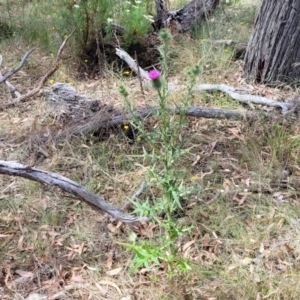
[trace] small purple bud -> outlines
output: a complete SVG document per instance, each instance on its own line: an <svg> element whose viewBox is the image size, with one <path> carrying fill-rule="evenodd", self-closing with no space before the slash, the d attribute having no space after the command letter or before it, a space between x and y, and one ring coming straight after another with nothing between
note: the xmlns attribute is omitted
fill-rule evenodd
<svg viewBox="0 0 300 300"><path fill-rule="evenodd" d="M148 75L150 79L154 81L154 80L158 80L159 79L161 75L160 71L159 71L155 69L154 69L150 71L149 71Z"/></svg>

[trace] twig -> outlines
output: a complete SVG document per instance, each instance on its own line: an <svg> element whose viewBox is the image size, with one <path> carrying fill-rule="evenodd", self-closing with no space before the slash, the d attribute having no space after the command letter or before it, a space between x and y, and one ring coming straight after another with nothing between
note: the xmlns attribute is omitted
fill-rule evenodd
<svg viewBox="0 0 300 300"><path fill-rule="evenodd" d="M35 49L36 48L33 48L31 49L25 53L25 54L22 58L20 63L18 67L10 71L9 71L0 78L0 84L5 81L14 74L20 70L23 66L25 62L28 57Z"/></svg>
<svg viewBox="0 0 300 300"><path fill-rule="evenodd" d="M24 102L26 99L31 97L38 93L41 89L49 77L58 69L59 65L59 60L60 62L62 52L68 40L73 34L75 31L74 29L73 32L67 37L66 38L61 45L57 53L57 56L51 69L47 71L47 72L40 80L37 86L37 87L25 94L20 97L16 98L14 101L4 104L0 107L0 111L13 106L17 104L17 103Z"/></svg>
<svg viewBox="0 0 300 300"><path fill-rule="evenodd" d="M137 200L138 197L147 189L147 185L146 182L142 182L142 183L138 190L134 193L130 199L133 201L133 200ZM132 203L126 203L122 208L123 210L127 210L131 206L130 204Z"/></svg>
<svg viewBox="0 0 300 300"><path fill-rule="evenodd" d="M125 223L139 222L141 221L146 222L150 219L142 217L137 217L130 215L124 213L117 208L106 202L104 198L96 195L92 193L86 189L81 185L67 178L56 173L49 172L34 168L21 164L14 162L8 162L0 160L0 174L3 174L11 176L17 176L29 179L40 183L58 187L63 190L73 194L94 208L103 210L115 218Z"/></svg>
<svg viewBox="0 0 300 300"><path fill-rule="evenodd" d="M147 184L144 182L143 181L139 189L135 192L131 198L133 200L134 200L140 196L145 191L147 187Z"/></svg>
<svg viewBox="0 0 300 300"><path fill-rule="evenodd" d="M96 47L96 52L98 60L98 64L99 70L98 74L100 74L102 71L103 66L102 65L102 61L100 47L99 34L98 30L95 31ZM97 28L97 24L95 24L95 28Z"/></svg>
<svg viewBox="0 0 300 300"><path fill-rule="evenodd" d="M21 95L11 83L7 80L6 79L5 83L7 86L10 92L13 97L15 96L16 97L21 97ZM3 76L1 70L2 61L3 61L2 55L0 55L0 80L1 80Z"/></svg>
<svg viewBox="0 0 300 300"><path fill-rule="evenodd" d="M217 199L219 198L217 197L219 197L221 193L219 192L217 192L214 196L213 198L206 202L202 204L201 203L201 207L205 207L210 205L212 203Z"/></svg>
<svg viewBox="0 0 300 300"><path fill-rule="evenodd" d="M140 85L142 95L145 96L143 88L143 84L140 72L140 69L138 61L137 53L135 51L135 58L137 66L137 72L138 78Z"/></svg>

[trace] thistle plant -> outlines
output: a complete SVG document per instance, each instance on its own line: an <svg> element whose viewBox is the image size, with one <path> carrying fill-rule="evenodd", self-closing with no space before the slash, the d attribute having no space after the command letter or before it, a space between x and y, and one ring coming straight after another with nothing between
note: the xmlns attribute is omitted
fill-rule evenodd
<svg viewBox="0 0 300 300"><path fill-rule="evenodd" d="M168 274L172 276L176 274L180 271L186 271L191 269L190 263L181 257L180 252L177 246L179 238L190 231L191 228L183 225L179 225L176 219L176 214L183 210L183 202L187 200L192 193L195 193L195 186L188 186L184 172L178 167L184 156L188 155L189 149L185 147L183 142L179 137L185 125L185 121L184 112L180 113L180 108L178 108L176 114L171 112L168 106L169 91L168 88L168 66L169 42L172 38L170 34L166 29L160 32L161 45L159 49L162 57L161 70L153 69L148 73L153 88L157 91L157 108L155 115L158 120L158 126L151 132L146 131L142 121L137 118L133 117L132 126L136 126L145 142L142 155L143 161L143 166L146 170L148 187L155 187L156 193L154 201L150 196L142 203L137 200L131 200L135 207L135 213L141 215L150 217L159 227L155 241L151 240L137 241L136 237L133 233L130 238L130 243L123 243L123 245L132 250L135 254L133 261L133 271L140 267L149 267L149 265L159 265L163 264L167 266ZM191 93L192 86L195 84L195 77L199 68L194 68L189 73L190 82L187 94ZM128 108L134 116L133 106L130 104L129 95L123 86L120 91L124 97Z"/></svg>

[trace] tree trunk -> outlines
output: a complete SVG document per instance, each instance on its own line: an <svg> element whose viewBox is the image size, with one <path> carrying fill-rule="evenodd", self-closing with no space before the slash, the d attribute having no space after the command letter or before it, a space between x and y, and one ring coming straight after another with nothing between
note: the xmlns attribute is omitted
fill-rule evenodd
<svg viewBox="0 0 300 300"><path fill-rule="evenodd" d="M261 6L255 21L254 27L248 44L245 58L244 71L244 75L250 82L267 83L271 83L275 84L280 82L293 83L300 79L300 0L278 0L274 1L266 0L262 0Z"/></svg>

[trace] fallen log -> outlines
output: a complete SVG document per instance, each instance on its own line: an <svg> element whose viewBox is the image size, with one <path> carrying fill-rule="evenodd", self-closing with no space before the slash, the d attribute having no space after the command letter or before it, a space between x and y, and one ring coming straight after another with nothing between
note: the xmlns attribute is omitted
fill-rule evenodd
<svg viewBox="0 0 300 300"><path fill-rule="evenodd" d="M95 209L104 211L112 216L117 219L125 223L139 222L144 221L148 221L148 218L141 217L137 217L122 212L122 211L108 203L103 197L95 195L76 182L69 179L56 173L44 171L39 169L27 166L19 163L8 161L0 161L0 174L3 174L11 176L18 176L44 184L57 187L76 196L80 199L84 201Z"/></svg>
<svg viewBox="0 0 300 300"><path fill-rule="evenodd" d="M77 116L74 121L65 125L63 130L56 134L50 135L50 138L43 135L35 135L30 141L31 145L35 145L35 148L41 147L48 141L57 142L75 136L88 135L103 129L106 130L115 127L120 127L124 124L131 122L134 118L143 119L153 116L158 113L159 108L154 106L142 107L134 111L125 113L110 106L100 104L104 101L97 101L85 96L78 94L75 89L67 84L61 83L57 83L52 86L50 91L45 92L47 104L51 107L54 105L56 112L62 111L68 116ZM182 114L199 118L223 119L242 120L257 120L263 118L271 119L275 113L242 109L236 110L195 106L193 107L183 108L167 107L171 114ZM293 107L297 108L297 102L293 101L285 102L280 102L264 97L246 94L244 89L221 84L201 84L194 87L193 92L212 91L219 91L226 94L239 102L249 105L253 103L277 108L281 108L283 115L290 116L293 112ZM173 86L169 85L170 92L175 92L185 87L179 85ZM142 79L149 80L145 74Z"/></svg>
<svg viewBox="0 0 300 300"><path fill-rule="evenodd" d="M82 124L76 122L76 124L65 128L64 130L57 134L46 138L43 134L39 135L35 134L29 141L29 144L40 152L44 145L48 142L53 142L55 143L60 141L69 139L76 136L84 136L92 134L102 129L107 130L111 128L120 127L125 124L131 122L135 119L146 119L158 113L159 109L158 107L151 107L147 106L132 112L124 114L120 113L116 115L110 114L109 111L105 111L105 108L96 113L93 117ZM251 121L265 118L269 119L272 115L267 113L259 112L255 112L244 110L237 110L221 109L202 107L189 107L183 111L182 109L169 107L170 114L184 114L188 116L199 118L224 119L237 120L246 120Z"/></svg>

